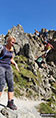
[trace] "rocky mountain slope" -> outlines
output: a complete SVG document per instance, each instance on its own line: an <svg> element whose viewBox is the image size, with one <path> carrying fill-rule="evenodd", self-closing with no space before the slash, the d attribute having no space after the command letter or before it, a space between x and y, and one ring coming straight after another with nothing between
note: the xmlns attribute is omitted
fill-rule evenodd
<svg viewBox="0 0 56 118"><path fill-rule="evenodd" d="M40 36L38 36L34 34L29 33L25 33L22 26L20 24L16 26L15 26L10 30L8 30L8 34L7 32L6 36L2 35L0 36L0 40L2 44L6 43L6 42L8 35L12 35L16 37L16 44L14 46L14 50L15 60L18 65L19 69L20 69L20 73L18 73L13 65L12 65L14 76L14 83L15 95L16 97L20 97L23 98L23 96L29 98L33 100L33 99L35 100L40 99L45 101L46 103L44 104L49 105L47 106L51 109L51 113L52 111L56 112L56 31L52 30L49 30L48 33L48 42L52 44L54 48L54 50L52 50L47 54L47 58L44 59L44 60L46 64L47 68L43 67L44 68L39 68L38 64L35 62L36 56L40 56L45 53L44 46L44 39L43 35L44 29L40 30L43 32L40 32ZM7 87L4 89L7 90Z"/></svg>

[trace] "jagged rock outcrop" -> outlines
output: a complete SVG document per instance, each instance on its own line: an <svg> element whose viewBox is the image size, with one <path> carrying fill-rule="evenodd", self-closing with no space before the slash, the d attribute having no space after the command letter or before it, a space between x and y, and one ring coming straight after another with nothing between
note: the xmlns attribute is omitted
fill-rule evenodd
<svg viewBox="0 0 56 118"><path fill-rule="evenodd" d="M5 38L9 35L11 34L12 35L16 37L16 42L17 42L15 46L16 55L17 54L22 54L26 56L27 57L31 58L32 60L36 59L34 58L37 53L37 55L41 54L41 47L40 48L39 43L41 45L39 39L38 41L38 36L37 38L37 42L36 40L34 40L33 36L34 38L33 34L24 33L24 31L21 25L16 26L18 27L13 27L8 33L5 37Z"/></svg>
<svg viewBox="0 0 56 118"><path fill-rule="evenodd" d="M18 24L16 28L15 26L10 30L8 30L8 34L5 36L2 35L2 39L3 39L5 43L6 41L6 37L7 39L8 35L12 35L16 37L16 43L14 47L15 47L14 52L15 50L15 55L23 55L28 59L27 63L29 66L28 65L27 69L32 71L34 75L35 74L37 77L37 72L38 66L35 62L35 57L36 55L39 56L43 54L44 52L41 51L44 50L44 44L42 42L43 39L44 41L43 37L41 41L40 37L36 36L35 35L30 33L31 34L25 33L24 32L23 28L19 23L19 26ZM49 51L48 55L47 56L46 61L49 63L50 62L49 66L48 64L48 69L44 70L46 69L39 70L42 77L42 83L40 83L40 86L42 87L40 87L37 85L36 84L33 78L31 78L32 83L33 81L34 87L32 88L35 88L38 93L38 86L39 88L39 90L41 94L45 96L45 94L46 92L48 96L48 91L51 96L51 92L50 92L51 90L49 80L51 81L51 75L52 75L53 78L54 76L55 70L55 68L53 73L53 70L51 62L52 64L52 62L56 63L56 46L55 44L54 46L55 42L56 31L52 30L49 30L48 33L48 41L52 43L50 44L53 44L54 48L55 46L54 50ZM21 76L24 78L28 78L29 77L25 77L21 72ZM41 31L42 35L41 33L42 36L45 29L42 29ZM52 74L51 73L50 75L50 71L52 71ZM40 88L43 87L42 88L42 92ZM33 63L33 64L30 63L34 62ZM30 81L30 80L31 79L27 80ZM43 89L44 87L44 91ZM50 38L51 37L53 38Z"/></svg>
<svg viewBox="0 0 56 118"><path fill-rule="evenodd" d="M31 97L29 98L34 99L32 98L37 99L39 97L41 99L43 99L47 101L48 99L52 98L53 95L55 99L56 89L56 31L53 30L49 30L48 33L48 42L50 43L54 46L54 50L49 51L49 54L48 52L47 56L44 61L45 61L45 62L47 66L47 68L39 68L37 63L35 62L36 56L41 56L44 52L45 54L44 45L44 38L40 36L42 35L43 35L43 32L39 33L42 34L39 36L34 34L25 33L22 26L20 24L15 27L15 26L10 30L8 32L6 36L3 36L3 40L6 44L6 37L7 39L8 35L12 35L16 37L16 44L14 45L15 59L16 63L17 61L18 66L20 69L20 73L17 72L13 66L13 69L14 73L15 89L15 94L17 97L17 94L21 96ZM56 102L56 98L54 101Z"/></svg>
<svg viewBox="0 0 56 118"><path fill-rule="evenodd" d="M3 44L4 46L5 40L5 35L1 34L3 35L0 35L0 44Z"/></svg>

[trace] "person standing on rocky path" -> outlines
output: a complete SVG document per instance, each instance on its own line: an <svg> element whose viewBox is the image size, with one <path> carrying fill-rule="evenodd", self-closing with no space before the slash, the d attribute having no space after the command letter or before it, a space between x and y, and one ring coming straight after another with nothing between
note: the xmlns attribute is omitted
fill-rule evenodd
<svg viewBox="0 0 56 118"><path fill-rule="evenodd" d="M14 84L13 79L13 74L12 70L11 65L12 64L15 66L18 71L19 71L19 69L16 63L13 58L13 46L16 41L15 37L11 36L8 36L6 45L2 47L2 50L0 52L0 96L1 96L3 88L4 88L5 84L5 82L7 82L8 88L8 100L7 107L8 107L13 110L17 110L17 108L15 104L14 103L13 97L14 93L14 86L13 82Z"/></svg>

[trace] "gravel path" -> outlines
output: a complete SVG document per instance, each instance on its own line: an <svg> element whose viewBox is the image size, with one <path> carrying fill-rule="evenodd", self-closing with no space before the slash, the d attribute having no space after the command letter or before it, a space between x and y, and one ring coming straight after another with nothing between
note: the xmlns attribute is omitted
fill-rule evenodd
<svg viewBox="0 0 56 118"><path fill-rule="evenodd" d="M28 100L27 98L23 98L23 99L18 98L18 99L14 97L15 104L17 105L18 109L19 110L15 111L10 110L13 112L17 114L18 114L18 118L41 118L40 113L39 115L39 111L38 113L35 107L36 106L37 106L42 102L40 101ZM5 92L4 91L0 99L0 104L5 105L6 107L7 103L8 99L7 100L8 96L7 98L7 93ZM3 106L0 105L0 110L1 110ZM5 118L7 117L3 117L1 118ZM8 117L11 118L13 117ZM15 116L15 118L16 118L16 117Z"/></svg>

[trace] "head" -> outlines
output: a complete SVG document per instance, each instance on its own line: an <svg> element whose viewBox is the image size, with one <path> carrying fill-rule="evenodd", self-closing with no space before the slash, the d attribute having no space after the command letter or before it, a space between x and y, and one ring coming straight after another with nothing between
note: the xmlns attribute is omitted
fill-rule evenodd
<svg viewBox="0 0 56 118"><path fill-rule="evenodd" d="M35 32L38 33L40 33L36 30L35 28Z"/></svg>
<svg viewBox="0 0 56 118"><path fill-rule="evenodd" d="M8 45L13 46L15 44L16 40L17 39L13 36L9 36L7 39L7 44L10 44Z"/></svg>

